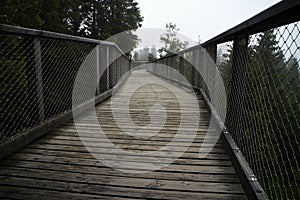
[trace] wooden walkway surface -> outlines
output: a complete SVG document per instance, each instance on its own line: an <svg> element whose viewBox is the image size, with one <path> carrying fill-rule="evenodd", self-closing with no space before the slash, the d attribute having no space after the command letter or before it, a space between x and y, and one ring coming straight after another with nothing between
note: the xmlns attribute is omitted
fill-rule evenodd
<svg viewBox="0 0 300 200"><path fill-rule="evenodd" d="M143 173L130 172L131 168L126 168L126 172L112 169L93 157L87 150L80 139L91 142L90 144L95 154L100 154L105 159L110 160L112 152L110 147L105 145L93 146L95 127L89 123L92 117L88 112L82 115L82 123L77 128L87 134L79 137L73 121L66 124L47 134L36 141L24 147L9 157L0 162L0 198L17 199L125 199L238 199L247 199L235 172L231 162L222 145L220 138L211 152L205 158L199 159L199 150L209 123L209 114L202 100L199 100L201 115L198 132L192 144L185 153L171 164L159 170ZM130 151L156 151L170 142L177 130L180 122L180 111L176 97L166 89L173 87L177 94L184 96L186 101L189 101L190 92L160 79L142 70L134 72L122 87L116 99L119 99L119 104L114 102L113 108L110 107L111 99L107 100L96 107L97 118L109 139L120 148ZM136 91L135 95L130 104L130 112L132 119L137 125L144 126L150 123L149 112L145 112L144 108L149 108L152 99L160 99L161 103L166 106L168 115L163 129L156 135L147 139L136 138L131 135L124 134L114 121L112 111L123 105L122 95L129 92L135 84L146 83L148 79L158 83L145 85ZM132 156L128 161L144 162L146 166L150 160ZM185 142L185 138L182 138L182 143L176 143L175 150ZM145 130L145 135L156 130ZM191 112L187 109L183 112Z"/></svg>

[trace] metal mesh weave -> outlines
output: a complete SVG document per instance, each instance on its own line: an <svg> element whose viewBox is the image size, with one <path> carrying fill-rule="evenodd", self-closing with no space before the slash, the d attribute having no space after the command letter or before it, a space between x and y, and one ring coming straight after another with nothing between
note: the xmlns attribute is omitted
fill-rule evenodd
<svg viewBox="0 0 300 200"><path fill-rule="evenodd" d="M43 38L3 32L0 32L0 80L1 84L0 129L0 142L45 121L72 109L72 94L74 82L79 69L83 64L87 66L87 70L81 72L81 83L83 87L88 85L90 80L96 80L97 75L105 71L100 79L98 88L94 95L99 95L115 86L122 75L130 69L130 61L120 53L118 48L113 45L99 45L100 42L84 42L68 40ZM87 92L83 91L81 95L83 100ZM109 63L109 70L105 69Z"/></svg>

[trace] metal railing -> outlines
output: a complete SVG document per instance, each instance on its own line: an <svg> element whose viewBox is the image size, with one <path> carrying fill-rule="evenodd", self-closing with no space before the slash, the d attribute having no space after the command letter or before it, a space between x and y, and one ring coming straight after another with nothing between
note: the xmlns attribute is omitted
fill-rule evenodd
<svg viewBox="0 0 300 200"><path fill-rule="evenodd" d="M132 61L131 64L131 68L134 70L141 70L146 69L146 64L149 62L147 61Z"/></svg>
<svg viewBox="0 0 300 200"><path fill-rule="evenodd" d="M0 143L10 142L15 140L20 135L25 132L32 131L33 127L42 126L42 129L50 129L49 121L53 124L53 120L60 121L61 117L68 114L69 118L72 108L72 93L76 76L81 72L81 84L86 87L91 82L100 79L97 89L94 92L96 99L102 95L106 94L114 88L122 76L128 71L130 71L130 61L115 44L106 42L42 31L4 25L0 25L0 67L1 71L0 75L1 89ZM86 102L76 101L79 107ZM85 70L78 71L84 65ZM87 95L84 90L81 95L83 96ZM22 142L26 145L26 139ZM4 153L2 150L2 158Z"/></svg>
<svg viewBox="0 0 300 200"><path fill-rule="evenodd" d="M300 125L300 70L299 66L300 58L300 1L282 1L241 24L198 46L193 47L175 54L169 55L159 59L148 67L148 71L187 86L190 84L195 90L200 91L214 112L222 116L217 106L225 100L223 94L217 95L210 93L209 87L214 87L213 91L218 93L218 86L223 83L217 79L216 69L221 73L227 94L227 109L226 120L219 122L225 124L222 137L226 146L230 152L236 170L249 198L269 199L300 199ZM164 64L174 69L184 76L189 83L184 83L169 70L157 64ZM217 69L207 63L203 47L218 65ZM223 117L216 116L217 119L223 119ZM223 54L217 52L222 50ZM229 46L223 44L227 42Z"/></svg>

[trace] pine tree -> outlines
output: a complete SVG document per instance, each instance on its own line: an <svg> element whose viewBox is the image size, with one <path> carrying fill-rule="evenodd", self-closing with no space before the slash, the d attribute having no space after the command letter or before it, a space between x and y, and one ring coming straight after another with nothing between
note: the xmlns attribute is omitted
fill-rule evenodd
<svg viewBox="0 0 300 200"><path fill-rule="evenodd" d="M26 27L30 28L34 28L38 29L41 28L42 22L40 18L40 1L38 0L24 0L20 1L16 0L1 0L0 3L0 23Z"/></svg>
<svg viewBox="0 0 300 200"><path fill-rule="evenodd" d="M131 31L141 27L142 18L138 4L135 0L54 0L49 3L49 1L43 0L25 0L21 1L11 0L2 0L0 3L0 23L13 25L31 28L42 29L50 31L64 33L96 39L106 40L106 39L119 33L124 32L120 37L114 39L117 44L121 44L125 47L122 49L127 49L132 50L138 42L138 37Z"/></svg>
<svg viewBox="0 0 300 200"><path fill-rule="evenodd" d="M163 56L169 53L175 53L186 48L188 46L188 42L187 41L181 42L179 38L177 38L177 34L179 30L180 29L176 27L176 24L168 23L170 24L166 24L166 33L162 35L161 34L160 40L164 45L164 47L161 47L159 50L160 55Z"/></svg>
<svg viewBox="0 0 300 200"><path fill-rule="evenodd" d="M88 37L95 39L105 40L109 38L113 42L117 43L124 51L132 50L137 44L139 40L137 36L133 34L131 30L135 30L140 27L142 22L143 18L140 14L140 11L138 7L138 3L133 0L88 0L84 8L88 14L86 19L83 23L86 30L83 32L86 32ZM116 36L114 35L119 34Z"/></svg>

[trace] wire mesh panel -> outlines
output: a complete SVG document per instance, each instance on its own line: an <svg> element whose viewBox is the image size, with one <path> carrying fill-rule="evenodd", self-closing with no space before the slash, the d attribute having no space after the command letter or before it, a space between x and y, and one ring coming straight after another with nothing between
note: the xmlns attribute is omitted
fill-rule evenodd
<svg viewBox="0 0 300 200"><path fill-rule="evenodd" d="M43 79L42 86L44 94L45 113L46 119L56 115L72 108L72 96L73 84L75 80L77 73L82 62L86 57L92 50L96 45L72 42L60 41L46 40L42 40L42 72ZM88 70L86 73L86 80L81 80L86 82L92 74ZM97 60L96 59L94 54L93 61ZM91 66L95 66L94 62ZM94 73L95 68L92 69ZM87 83L82 82L83 85Z"/></svg>
<svg viewBox="0 0 300 200"><path fill-rule="evenodd" d="M18 130L31 126L39 122L40 118L37 105L38 106L36 84L36 75L34 50L34 40L31 38L22 38L1 34L1 47L0 54L1 72L0 76L1 84L1 131L1 137L8 137ZM36 88L31 91L27 89L30 87ZM24 114L19 113L23 110Z"/></svg>
<svg viewBox="0 0 300 200"><path fill-rule="evenodd" d="M109 74L109 89L112 89L114 86L114 63L113 50L110 46L108 49L109 57L108 55L109 59L109 68L108 66Z"/></svg>
<svg viewBox="0 0 300 200"><path fill-rule="evenodd" d="M300 179L299 163L300 159L300 128L299 124L300 120L300 73L299 69L300 49L300 39L299 22L287 25L256 34L250 36L246 55L244 62L247 69L244 80L239 78L240 81L232 85L232 90L237 90L234 88L244 88L242 100L240 103L241 111L239 120L228 120L228 127L230 131L259 180L271 199L300 199L299 183ZM239 49L233 49L233 56L236 52L237 55L246 54ZM229 110L230 115L237 115L236 110ZM240 124L234 127L233 124Z"/></svg>
<svg viewBox="0 0 300 200"><path fill-rule="evenodd" d="M71 108L72 104L72 83L75 79L76 73L83 59L95 46L94 44L89 44L69 42L60 40L41 39L30 37L20 36L16 36L1 34L0 52L1 56L1 75L0 73L2 99L1 108L1 139L11 136L18 132L28 128L42 121Z"/></svg>
<svg viewBox="0 0 300 200"><path fill-rule="evenodd" d="M36 30L28 30L24 33L24 29L7 26L10 31L6 31L5 26L1 24L0 37L0 74L1 90L0 143L11 137L32 127L64 113L72 109L72 95L75 79L80 75L79 82L83 87L93 89L90 87L84 87L90 85L92 81L100 79L98 89L94 91L83 90L78 98L85 99L88 94L92 92L93 96L98 95L108 90L109 80L106 78L111 76L106 69L107 64L109 60L107 50L109 48L113 49L120 56L118 64L118 74L113 74L116 78L113 86L117 84L117 79L116 75L120 78L129 68L130 62L117 48L114 44L99 45L100 41L95 41L58 34L51 33L47 33L47 37L39 36L41 37L34 36L37 34ZM85 103L78 100L76 101L80 103ZM83 65L84 69L79 70ZM120 62L122 58L125 62ZM126 69L121 72L121 68ZM99 77L101 73L103 76Z"/></svg>
<svg viewBox="0 0 300 200"><path fill-rule="evenodd" d="M108 75L109 71L107 65L108 67L108 47L104 45L100 45L99 49L100 57L100 65L104 70L105 71L101 71L100 74L102 72L102 76L100 78L99 85L100 89L100 93L102 93L109 89L109 79Z"/></svg>

